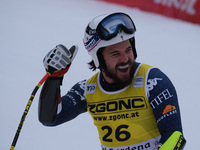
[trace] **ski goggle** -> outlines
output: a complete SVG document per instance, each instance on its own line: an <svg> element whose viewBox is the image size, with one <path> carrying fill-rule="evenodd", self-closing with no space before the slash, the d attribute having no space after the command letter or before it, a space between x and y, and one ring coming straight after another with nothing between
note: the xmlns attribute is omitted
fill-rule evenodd
<svg viewBox="0 0 200 150"><path fill-rule="evenodd" d="M119 34L122 30L126 33L129 34L133 34L136 30L136 28L131 18L127 15L123 13L116 13L112 14L103 19L98 25L96 29L96 31L99 37L103 40L109 40L113 38Z"/></svg>

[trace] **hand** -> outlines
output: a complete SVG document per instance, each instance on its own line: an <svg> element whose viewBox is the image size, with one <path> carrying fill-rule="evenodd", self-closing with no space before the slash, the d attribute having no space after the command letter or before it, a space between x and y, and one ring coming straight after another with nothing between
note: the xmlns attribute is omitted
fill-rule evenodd
<svg viewBox="0 0 200 150"><path fill-rule="evenodd" d="M78 46L74 45L68 50L65 46L60 44L61 45L58 45L47 54L43 60L43 63L45 68L47 72L48 73L49 73L51 77L62 77L68 70L71 65L72 62L77 53L78 49Z"/></svg>
<svg viewBox="0 0 200 150"><path fill-rule="evenodd" d="M183 150L185 146L186 142L186 141L181 132L179 131L174 131L176 132L172 132L174 133L167 139L163 145L161 144L159 144L159 146L158 150Z"/></svg>

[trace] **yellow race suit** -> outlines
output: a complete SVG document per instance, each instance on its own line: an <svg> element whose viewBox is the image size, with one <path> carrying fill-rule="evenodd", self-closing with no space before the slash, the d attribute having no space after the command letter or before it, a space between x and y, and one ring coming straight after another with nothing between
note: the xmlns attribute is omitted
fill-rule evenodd
<svg viewBox="0 0 200 150"><path fill-rule="evenodd" d="M86 91L87 109L94 121L94 123L97 128L102 147L102 150L135 150L139 149L152 150L156 149L160 139L160 135L152 109L148 101L146 89L147 76L149 71L152 67L145 64L141 64L137 69L134 76L132 83L128 86L118 91L110 92L104 90L99 83L99 73L97 73L93 76L87 81Z"/></svg>

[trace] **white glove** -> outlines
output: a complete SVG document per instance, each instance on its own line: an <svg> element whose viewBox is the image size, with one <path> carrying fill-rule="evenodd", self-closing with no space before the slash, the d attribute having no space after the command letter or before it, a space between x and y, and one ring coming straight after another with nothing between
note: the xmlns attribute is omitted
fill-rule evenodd
<svg viewBox="0 0 200 150"><path fill-rule="evenodd" d="M74 45L68 50L65 46L60 44L61 45L58 45L47 54L43 60L43 63L46 70L51 76L58 77L63 76L68 70L70 66L78 51L78 46Z"/></svg>

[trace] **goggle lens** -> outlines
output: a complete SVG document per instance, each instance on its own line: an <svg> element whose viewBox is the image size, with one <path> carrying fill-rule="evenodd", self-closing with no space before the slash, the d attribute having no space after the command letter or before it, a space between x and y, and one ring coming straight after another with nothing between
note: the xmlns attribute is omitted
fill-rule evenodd
<svg viewBox="0 0 200 150"><path fill-rule="evenodd" d="M135 26L133 22L129 16L125 14L121 13L115 13L117 14L113 14L109 16L108 16L105 18L98 24L97 29L96 31L99 36L102 40L109 40L116 36L117 36L117 34L123 31L128 34L133 34L136 30Z"/></svg>

